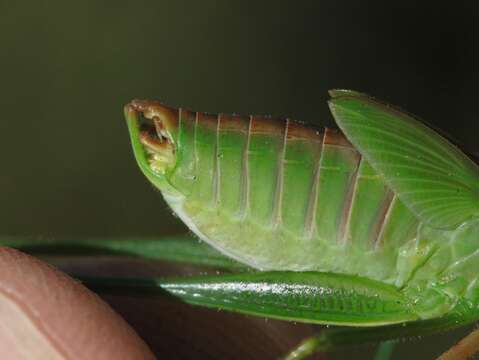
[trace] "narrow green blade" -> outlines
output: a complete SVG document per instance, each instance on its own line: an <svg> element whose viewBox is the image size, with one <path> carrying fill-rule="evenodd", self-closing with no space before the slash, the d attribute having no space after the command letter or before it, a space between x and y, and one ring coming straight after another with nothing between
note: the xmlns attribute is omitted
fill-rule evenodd
<svg viewBox="0 0 479 360"><path fill-rule="evenodd" d="M405 204L423 221L434 227L446 229L454 228L471 218L479 218L479 168L455 146L433 130L410 116L364 95L346 91L333 91L329 105L338 125L349 139L377 172L381 174L392 189Z"/></svg>
<svg viewBox="0 0 479 360"><path fill-rule="evenodd" d="M178 236L159 239L147 238L94 239L72 240L67 239L55 240L0 237L0 245L15 248L35 256L44 255L80 255L91 256L95 255L130 256L184 263L195 265L234 270L246 269L246 266L226 257L211 247L189 236Z"/></svg>
<svg viewBox="0 0 479 360"><path fill-rule="evenodd" d="M308 272L264 272L250 273L246 272L241 274L231 274L172 279L137 279L79 278L92 290L102 292L116 292L141 295L168 294L191 304L261 316L312 323L335 324L363 326L372 326L403 322L418 319L411 305L395 287L363 278L328 273Z"/></svg>
<svg viewBox="0 0 479 360"><path fill-rule="evenodd" d="M374 360L390 360L397 344L397 340L389 340L381 343L380 344L374 357Z"/></svg>

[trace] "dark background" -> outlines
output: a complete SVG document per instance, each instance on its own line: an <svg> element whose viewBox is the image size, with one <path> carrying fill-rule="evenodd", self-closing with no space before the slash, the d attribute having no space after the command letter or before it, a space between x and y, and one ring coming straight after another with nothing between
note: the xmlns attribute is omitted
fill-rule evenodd
<svg viewBox="0 0 479 360"><path fill-rule="evenodd" d="M324 124L333 124L326 104L328 88L348 88L366 92L404 108L442 129L474 151L478 150L477 91L479 55L478 6L473 2L274 1L261 3L245 1L58 1L0 1L0 170L0 233L7 235L23 235L47 238L138 235L157 236L185 232L185 227L170 213L158 192L154 191L137 169L133 159L122 114L122 106L134 98L152 98L194 110L279 115ZM402 345L397 358L409 351L419 357L420 351L430 357L439 354L452 340L442 337L424 342Z"/></svg>

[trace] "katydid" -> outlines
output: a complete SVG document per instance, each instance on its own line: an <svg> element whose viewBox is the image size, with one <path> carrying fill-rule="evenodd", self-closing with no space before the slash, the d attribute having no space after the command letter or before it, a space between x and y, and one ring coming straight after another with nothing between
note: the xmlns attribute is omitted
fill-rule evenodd
<svg viewBox="0 0 479 360"><path fill-rule="evenodd" d="M366 95L348 90L332 90L329 106L340 130L305 125L292 120L253 116L212 115L171 108L154 101L134 101L125 107L125 112L135 156L141 171L161 192L172 209L198 237L229 257L256 270L256 272L198 278L162 283L162 288L189 303L268 317L305 322L350 326L351 330L338 330L334 336L310 342L310 349L366 340L381 340L400 336L422 334L463 325L479 319L479 293L477 268L479 264L479 168L453 144L413 117Z"/></svg>
<svg viewBox="0 0 479 360"><path fill-rule="evenodd" d="M166 292L191 304L286 320L341 326L322 330L317 336L307 339L287 356L298 360L316 351L329 351L339 346L429 334L466 325L479 319L479 197L479 167L453 144L412 116L367 95L347 90L332 90L329 105L339 129L330 129L289 120L260 116L214 115L167 107L156 101L133 101L124 108L135 158L142 172L162 193L169 206L200 239L220 251L221 255L194 242L168 241L96 241L58 244L70 249L84 249L182 261L228 269L234 273L171 279L84 279L90 286L100 289L122 289L133 292ZM33 242L2 242L35 253L52 250L57 243L38 246ZM477 339L467 343L469 354L479 349Z"/></svg>

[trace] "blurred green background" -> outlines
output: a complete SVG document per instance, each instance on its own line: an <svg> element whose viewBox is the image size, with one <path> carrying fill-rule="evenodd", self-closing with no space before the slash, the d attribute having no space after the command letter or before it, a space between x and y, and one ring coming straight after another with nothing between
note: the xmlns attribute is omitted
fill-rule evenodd
<svg viewBox="0 0 479 360"><path fill-rule="evenodd" d="M479 7L475 2L465 2L285 1L263 2L237 1L16 1L0 0L0 71L2 116L0 122L0 233L7 235L26 235L45 238L142 235L156 236L186 232L185 227L172 215L158 193L145 180L134 163L122 114L122 106L135 97L159 99L171 105L202 111L250 114L273 114L332 126L326 103L328 88L349 88L366 92L400 106L434 124L474 151L478 150L477 92L479 53L477 24ZM420 357L421 351L430 356L437 353L438 338L429 341L429 350L423 342L400 347ZM441 337L440 351L452 340Z"/></svg>

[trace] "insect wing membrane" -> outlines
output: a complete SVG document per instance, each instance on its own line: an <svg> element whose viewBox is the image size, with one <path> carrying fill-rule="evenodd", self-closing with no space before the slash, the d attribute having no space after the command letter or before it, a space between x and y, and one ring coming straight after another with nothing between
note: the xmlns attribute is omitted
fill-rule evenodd
<svg viewBox="0 0 479 360"><path fill-rule="evenodd" d="M452 229L472 218L479 217L479 168L457 148L431 129L409 116L363 95L346 93L343 97L340 91L330 102L331 110L339 126L348 138L371 164L375 170L383 176L390 187L421 220L436 228Z"/></svg>

